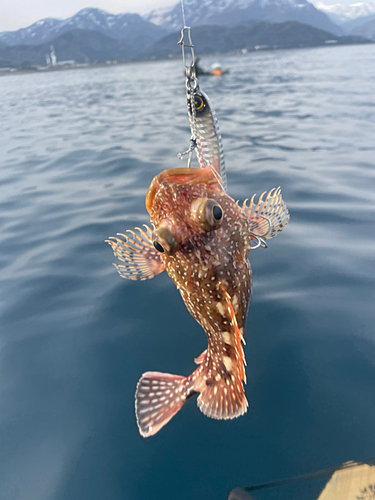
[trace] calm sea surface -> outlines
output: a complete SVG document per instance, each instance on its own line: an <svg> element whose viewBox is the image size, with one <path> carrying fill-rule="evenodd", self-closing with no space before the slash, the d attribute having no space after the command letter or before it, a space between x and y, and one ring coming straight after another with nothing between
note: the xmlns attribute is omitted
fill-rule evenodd
<svg viewBox="0 0 375 500"><path fill-rule="evenodd" d="M246 335L249 411L244 417L224 423L203 417L192 399L158 435L147 440L139 436L134 415L134 391L139 376L149 370L188 375L196 368L192 360L206 348L204 331L190 316L167 274L144 283L121 280L112 265L114 258L105 238L149 221L143 202L151 179L162 170L186 165L175 154L186 149L190 138L181 61L131 64L125 66L0 77L0 311L0 500L224 500L230 489L303 473L375 455L375 45L257 53L244 56L220 57L221 64L231 72L220 79L201 79L201 84L216 108L225 146L229 194L239 200L280 185L291 214L290 225L266 249L252 252L254 288ZM206 68L216 60L207 58L201 62Z"/></svg>

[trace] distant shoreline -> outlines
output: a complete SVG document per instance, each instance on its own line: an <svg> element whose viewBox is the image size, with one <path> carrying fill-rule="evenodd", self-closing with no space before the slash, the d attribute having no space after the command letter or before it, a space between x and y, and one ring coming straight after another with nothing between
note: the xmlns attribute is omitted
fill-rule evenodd
<svg viewBox="0 0 375 500"><path fill-rule="evenodd" d="M56 66L35 68L14 68L4 69L0 68L0 77L5 76L26 74L45 73L74 70L89 69L127 65L129 64L140 63L161 62L181 59L180 55L174 55L170 57L143 59L138 59L123 61L113 61L93 63L80 63L73 65ZM230 56L243 55L244 57L250 54L262 52L284 51L323 48L330 48L363 45L371 45L375 44L375 40L368 40L364 41L351 43L343 43L339 44L335 43L328 43L311 46L297 47L262 47L258 49L248 49L245 53L241 50L230 51L222 53L222 52L206 54L198 54L201 58L209 57Z"/></svg>

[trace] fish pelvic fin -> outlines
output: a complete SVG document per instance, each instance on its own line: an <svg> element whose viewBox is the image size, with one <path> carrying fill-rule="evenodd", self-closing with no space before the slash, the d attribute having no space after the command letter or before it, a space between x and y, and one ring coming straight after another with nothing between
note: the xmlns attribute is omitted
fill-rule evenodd
<svg viewBox="0 0 375 500"><path fill-rule="evenodd" d="M198 357L194 359L194 362L198 365L202 363L205 359L207 354L207 350L206 350L202 352Z"/></svg>
<svg viewBox="0 0 375 500"><path fill-rule="evenodd" d="M285 228L289 221L290 217L289 212L282 198L280 186L276 189L272 189L265 197L266 192L263 193L256 204L254 202L255 194L250 201L249 206L247 206L247 199L243 204L242 209L249 221L249 226L250 232L256 236L266 240L270 239L276 236Z"/></svg>
<svg viewBox="0 0 375 500"><path fill-rule="evenodd" d="M133 280L143 280L150 279L164 271L165 267L161 259L160 253L153 247L151 236L152 232L148 226L144 225L146 232L140 228L135 228L139 234L132 230L128 230L126 235L119 233L116 235L120 237L113 237L105 241L111 245L114 255L124 264L113 264L122 278Z"/></svg>
<svg viewBox="0 0 375 500"><path fill-rule="evenodd" d="M144 437L148 437L157 433L181 408L185 403L187 398L186 387L188 379L182 376L156 372L146 372L142 376L137 385L135 397L135 407L137 422L140 434Z"/></svg>

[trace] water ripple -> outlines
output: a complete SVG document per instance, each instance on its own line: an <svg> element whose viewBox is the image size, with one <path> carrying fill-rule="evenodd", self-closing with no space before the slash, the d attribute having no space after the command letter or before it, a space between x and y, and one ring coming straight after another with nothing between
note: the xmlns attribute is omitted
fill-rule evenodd
<svg viewBox="0 0 375 500"><path fill-rule="evenodd" d="M0 336L0 498L23 500L140 499L156 496L183 500L221 498L234 486L262 482L373 455L374 384L375 380L374 295L375 131L375 46L279 51L220 58L230 72L226 77L201 79L201 84L216 107L224 142L230 195L240 200L280 185L292 216L288 228L265 250L250 252L255 284L247 332L248 392L252 411L234 422L214 422L202 416L191 401L157 438L143 442L137 434L133 409L134 387L141 373L150 369L188 375L194 368L192 361L205 347L204 334L188 313L167 275L140 284L119 279L111 265L113 259L106 237L149 221L143 201L150 182L161 170L186 165L175 157L188 146L189 135L181 61L172 61L0 78L0 145L2 153L0 175L0 280L1 331ZM207 68L217 57L201 61Z"/></svg>

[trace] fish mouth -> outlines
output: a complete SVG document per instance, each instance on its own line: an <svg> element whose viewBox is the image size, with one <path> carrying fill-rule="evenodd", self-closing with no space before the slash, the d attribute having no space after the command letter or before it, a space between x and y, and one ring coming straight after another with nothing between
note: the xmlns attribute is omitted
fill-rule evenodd
<svg viewBox="0 0 375 500"><path fill-rule="evenodd" d="M187 184L193 185L194 184L204 184L214 188L217 186L221 189L218 181L212 172L209 166L203 169L195 168L179 168L167 170L162 172L152 180L146 196L146 208L149 213L151 213L152 208L155 196L161 185L166 183L171 184L178 184L182 185Z"/></svg>

